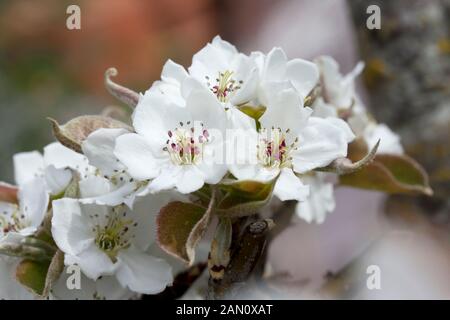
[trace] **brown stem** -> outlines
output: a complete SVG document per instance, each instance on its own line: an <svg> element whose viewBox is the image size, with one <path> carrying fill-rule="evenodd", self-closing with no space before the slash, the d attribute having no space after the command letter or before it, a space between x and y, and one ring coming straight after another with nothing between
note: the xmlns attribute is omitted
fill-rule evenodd
<svg viewBox="0 0 450 320"><path fill-rule="evenodd" d="M265 220L262 219L249 223L245 228L242 235L238 236L235 232L232 247L230 262L226 268L222 279L217 279L210 278L208 288L207 299L221 299L225 297L230 298L236 295L239 286L248 280L259 259L264 251L266 243L266 237L273 224L271 220ZM232 227L240 229L251 218L245 218L237 221Z"/></svg>

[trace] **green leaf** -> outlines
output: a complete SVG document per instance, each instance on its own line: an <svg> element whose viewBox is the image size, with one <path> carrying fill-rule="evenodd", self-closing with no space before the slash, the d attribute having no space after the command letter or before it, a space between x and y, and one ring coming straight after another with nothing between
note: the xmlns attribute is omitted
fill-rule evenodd
<svg viewBox="0 0 450 320"><path fill-rule="evenodd" d="M35 261L26 259L20 262L17 267L16 272L16 277L17 281L26 287L30 290L35 294L39 296L43 296L45 288L46 278L47 273L50 265L50 261L40 262Z"/></svg>
<svg viewBox="0 0 450 320"><path fill-rule="evenodd" d="M340 182L342 185L366 189L381 191L394 194L400 193L407 194L423 194L430 195L433 193L430 187L428 177L425 171L415 160L405 155L377 154L373 161L358 171L347 175L340 176Z"/></svg>
<svg viewBox="0 0 450 320"><path fill-rule="evenodd" d="M131 133L132 129L128 125L118 120L109 117L97 115L86 115L84 116L80 116L73 119L63 125L59 125L57 121L51 118L47 118L51 121L53 133L56 139L65 146L77 152L82 153L81 144L91 133L101 128L121 128L129 130Z"/></svg>
<svg viewBox="0 0 450 320"><path fill-rule="evenodd" d="M193 264L195 257L195 247L203 236L209 224L216 197L213 195L207 208L195 204L176 201L168 204L160 210L157 220L158 231L157 231L158 241L162 249L168 253L182 260L190 265Z"/></svg>
<svg viewBox="0 0 450 320"><path fill-rule="evenodd" d="M64 269L64 255L62 251L58 250L51 260L42 261L38 261L27 259L22 260L18 265L16 269L16 280L23 285L36 295L46 298L50 292L51 288L60 276Z"/></svg>
<svg viewBox="0 0 450 320"><path fill-rule="evenodd" d="M348 146L348 148L347 157L354 162L358 161L365 157L368 154L369 150L368 146L364 139L365 138L360 137L351 142Z"/></svg>
<svg viewBox="0 0 450 320"><path fill-rule="evenodd" d="M238 107L237 107L240 111L244 113L248 116L256 120L260 120L258 119L263 115L266 110L266 107L262 106L257 106L243 105Z"/></svg>
<svg viewBox="0 0 450 320"><path fill-rule="evenodd" d="M227 193L220 202L217 208L217 213L220 215L230 217L240 217L254 214L263 207L270 201L274 187L275 181L272 181L268 183L247 180L245 181L226 181L219 187Z"/></svg>

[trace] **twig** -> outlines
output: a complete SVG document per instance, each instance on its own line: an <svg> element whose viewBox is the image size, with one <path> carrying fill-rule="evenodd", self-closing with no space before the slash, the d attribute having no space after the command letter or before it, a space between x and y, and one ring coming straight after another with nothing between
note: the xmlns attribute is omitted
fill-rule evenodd
<svg viewBox="0 0 450 320"><path fill-rule="evenodd" d="M272 220L258 220L249 224L245 229L242 235L238 237L237 241L233 240L232 252L230 262L226 268L222 279L214 279L210 278L208 288L207 299L221 299L225 297L229 298L236 294L239 285L247 281L261 256L264 251L266 243L266 237L273 224ZM248 219L242 219L239 224L245 223Z"/></svg>

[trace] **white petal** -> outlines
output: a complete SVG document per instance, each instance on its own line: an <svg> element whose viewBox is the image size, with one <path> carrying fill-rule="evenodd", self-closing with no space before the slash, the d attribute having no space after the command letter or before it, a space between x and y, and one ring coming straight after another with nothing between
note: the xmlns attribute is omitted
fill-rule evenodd
<svg viewBox="0 0 450 320"><path fill-rule="evenodd" d="M137 134L126 134L117 138L116 143L116 147L114 153L117 158L126 166L129 173L133 178L140 180L145 180L154 178L159 174L161 161L154 155L154 151L148 143L146 139ZM160 152L162 154L162 146Z"/></svg>
<svg viewBox="0 0 450 320"><path fill-rule="evenodd" d="M98 249L95 244L91 244L91 245L77 255L75 256L69 255L65 255L65 265L71 265L75 264L79 265L83 273L89 278L93 280L97 280L100 276L107 275L112 275L115 271L117 267L105 253Z"/></svg>
<svg viewBox="0 0 450 320"><path fill-rule="evenodd" d="M41 175L43 172L44 164L44 160L42 156L39 152L35 151L29 152L24 152L16 154L13 157L14 168L15 182L19 186L28 182L38 175Z"/></svg>
<svg viewBox="0 0 450 320"><path fill-rule="evenodd" d="M292 83L296 89L301 95L302 97L306 97L316 85L319 79L319 71L317 67L314 63L305 60L299 59L294 59L287 62L286 76Z"/></svg>
<svg viewBox="0 0 450 320"><path fill-rule="evenodd" d="M79 201L84 204L94 204L112 206L116 206L125 203L128 207L132 208L134 202L135 196L135 191L137 188L136 183L127 182L117 187L111 189L109 191L95 195L91 193L91 195L87 197L81 198ZM111 184L106 178L104 182L99 181L100 184L103 184L99 187L104 187L107 183L110 188ZM80 188L82 190L81 184L85 182L85 180L80 182ZM95 187L92 184L91 187Z"/></svg>
<svg viewBox="0 0 450 320"><path fill-rule="evenodd" d="M344 136L347 143L349 143L355 139L355 135L349 126L344 120L338 118L332 117L327 118L327 120L330 124L334 125Z"/></svg>
<svg viewBox="0 0 450 320"><path fill-rule="evenodd" d="M266 58L263 74L263 81L280 81L284 80L286 74L287 68L287 58L285 52L280 48L273 48L268 54Z"/></svg>
<svg viewBox="0 0 450 320"><path fill-rule="evenodd" d="M7 221L10 221L12 218L12 216L16 211L18 207L17 204L5 202L0 201L0 216ZM2 225L1 224L0 231L0 241L4 236L4 230Z"/></svg>
<svg viewBox="0 0 450 320"><path fill-rule="evenodd" d="M164 65L163 68L161 75L161 80L165 81L180 85L188 75L188 74L184 68L184 67L176 63L169 59Z"/></svg>
<svg viewBox="0 0 450 320"><path fill-rule="evenodd" d="M328 103L332 103L339 108L347 108L352 104L352 100L355 98L354 81L355 77L362 71L363 64L359 62L353 71L344 77L340 72L338 63L332 58L327 56L317 58L317 63L321 71L324 90L324 94Z"/></svg>
<svg viewBox="0 0 450 320"><path fill-rule="evenodd" d="M227 117L224 109L215 96L205 89L192 91L189 96L186 103L186 109L190 112L191 118L194 122L202 122L208 130L219 130L222 134L226 126Z"/></svg>
<svg viewBox="0 0 450 320"><path fill-rule="evenodd" d="M120 267L118 268L116 276L122 286L127 287L131 290L140 293L151 294L155 294L163 291L166 287L172 283L173 278L171 268L164 260L153 257L138 251L131 247L130 249L120 252L118 256Z"/></svg>
<svg viewBox="0 0 450 320"><path fill-rule="evenodd" d="M149 247L151 245L156 242L156 233L157 231L156 218L161 208L170 202L177 199L172 192L161 192L157 194L151 194L137 200L133 210L133 218L138 224L135 230L135 237L133 243L139 250L146 251Z"/></svg>
<svg viewBox="0 0 450 320"><path fill-rule="evenodd" d="M313 112L312 116L323 118L332 117L338 117L337 110L338 109L334 106L325 102L322 97L318 97L312 106Z"/></svg>
<svg viewBox="0 0 450 320"><path fill-rule="evenodd" d="M165 81L159 80L154 82L148 90L148 94L152 94L159 95L163 99L165 99L168 103L176 106L181 108L185 106L185 100L182 95L181 88L181 84L175 81Z"/></svg>
<svg viewBox="0 0 450 320"><path fill-rule="evenodd" d="M266 58L265 54L259 51L253 51L255 52L251 52L250 57L254 62L258 69L260 76L262 76L263 68L264 70L265 58Z"/></svg>
<svg viewBox="0 0 450 320"><path fill-rule="evenodd" d="M188 76L183 82L181 86L181 93L183 97L183 99L187 99L190 96L191 92L198 90L204 90L205 88L203 84L198 80L192 76Z"/></svg>
<svg viewBox="0 0 450 320"><path fill-rule="evenodd" d="M292 135L297 135L300 130L304 127L312 111L309 107L303 108L302 100L294 90L290 89L291 90L285 90L272 97L266 111L259 120L263 128L270 129L271 127L280 128L284 131L285 130L290 129Z"/></svg>
<svg viewBox="0 0 450 320"><path fill-rule="evenodd" d="M49 190L52 195L57 195L64 191L72 179L72 173L70 169L58 169L53 166L54 165L50 165L45 168L45 181Z"/></svg>
<svg viewBox="0 0 450 320"><path fill-rule="evenodd" d="M218 35L214 37L212 41L212 45L219 48L223 51L229 52L230 55L239 53L238 52L236 48L236 47L227 41L224 40Z"/></svg>
<svg viewBox="0 0 450 320"><path fill-rule="evenodd" d="M309 193L309 187L303 184L300 180L294 173L291 169L283 168L276 182L274 190L274 194L282 201L293 200L304 201L308 197Z"/></svg>
<svg viewBox="0 0 450 320"><path fill-rule="evenodd" d="M19 197L19 205L21 212L25 217L26 220L30 223L30 227L34 227L37 228L42 222L47 211L49 200L49 196L47 192L46 187L45 181L41 178L36 178L24 184L19 190L18 199Z"/></svg>
<svg viewBox="0 0 450 320"><path fill-rule="evenodd" d="M79 186L81 198L87 198L99 196L111 192L111 184L108 179L98 176L90 176L84 179L79 182Z"/></svg>
<svg viewBox="0 0 450 320"><path fill-rule="evenodd" d="M167 132L179 126L180 121L189 121L189 115L184 108L180 108L177 104L175 104L163 94L150 90L148 90L140 100L132 116L133 122L133 126L138 134L143 136L147 142L148 145L155 149L159 149L164 147L167 136Z"/></svg>
<svg viewBox="0 0 450 320"><path fill-rule="evenodd" d="M44 161L46 166L53 165L56 169L66 168L70 168L76 170L80 172L84 172L88 166L87 158L85 156L70 149L57 142L47 145L44 149Z"/></svg>
<svg viewBox="0 0 450 320"><path fill-rule="evenodd" d="M90 227L82 213L82 209L78 201L74 199L65 198L63 199L53 201L52 235L58 247L67 254L76 255L84 250L94 242L95 235L90 229Z"/></svg>
<svg viewBox="0 0 450 320"><path fill-rule="evenodd" d="M191 75L201 82L206 81L205 77L208 76L212 80L216 78L219 72L223 72L229 69L232 60L237 53L231 44L227 43L219 38L216 38L213 42L208 44L193 56L192 65L188 69L190 75Z"/></svg>
<svg viewBox="0 0 450 320"><path fill-rule="evenodd" d="M257 153L258 140L259 136L253 123L252 128L240 128L227 131L226 152L226 162L229 166L233 174L240 179L246 179L244 178L238 177L239 173L233 171L234 169L238 170L242 169L246 171L250 170L250 172L256 172L256 168L252 169L258 162ZM249 168L240 167L244 166ZM238 112L234 112L235 115Z"/></svg>
<svg viewBox="0 0 450 320"><path fill-rule="evenodd" d="M149 187L150 192L155 193L165 190L171 189L175 187L177 180L177 176L181 170L181 166L170 165L166 167L162 168L160 174L154 179L150 182Z"/></svg>
<svg viewBox="0 0 450 320"><path fill-rule="evenodd" d="M310 186L310 195L305 201L297 203L296 211L297 215L301 218L310 223L314 221L317 223L323 223L327 214L331 212L335 209L335 203L333 185L334 184L325 182L317 177L310 178L305 178L305 182Z"/></svg>
<svg viewBox="0 0 450 320"><path fill-rule="evenodd" d="M236 72L233 75L233 79L237 81L243 81L239 84L240 88L230 97L230 102L234 105L240 105L248 102L254 99L256 94L256 90L258 86L259 79L259 75L258 70L256 65L252 59L240 53L234 60L231 68Z"/></svg>
<svg viewBox="0 0 450 320"><path fill-rule="evenodd" d="M266 81L261 83L257 90L257 103L267 107L271 104L271 100L281 92L287 90L295 90L291 82L285 79L277 81Z"/></svg>
<svg viewBox="0 0 450 320"><path fill-rule="evenodd" d="M268 168L261 166L257 164L253 164L251 165L236 165L230 166L230 172L239 180L252 180L261 182L266 183L271 181L279 175L280 171L278 168Z"/></svg>
<svg viewBox="0 0 450 320"><path fill-rule="evenodd" d="M299 136L298 146L298 150L292 152L294 172L303 173L313 169L326 166L336 159L347 155L347 139L345 131L338 127L326 119L311 117L308 122L307 126L302 130Z"/></svg>
<svg viewBox="0 0 450 320"><path fill-rule="evenodd" d="M255 120L247 115L243 112L242 112L238 109L232 106L231 105L226 113L228 121L228 128L234 130L256 130L256 124Z"/></svg>
<svg viewBox="0 0 450 320"><path fill-rule="evenodd" d="M404 152L403 148L400 142L400 137L392 131L389 127L384 124L377 124L373 129L369 127L365 132L364 137L368 145L369 149L373 148L380 138L380 144L378 148L378 153L396 154L399 155L403 154Z"/></svg>
<svg viewBox="0 0 450 320"><path fill-rule="evenodd" d="M225 163L225 155L224 144L221 137L213 136L212 137L213 140L204 147L202 159L196 164L197 168L201 171L205 182L211 184L216 184L223 178L227 171L227 167Z"/></svg>
<svg viewBox="0 0 450 320"><path fill-rule="evenodd" d="M196 191L201 188L204 184L204 177L201 171L195 166L191 165L192 166L183 166L180 172L177 177L176 186L177 190L181 193L186 194Z"/></svg>
<svg viewBox="0 0 450 320"><path fill-rule="evenodd" d="M110 175L114 173L114 170L121 170L125 168L117 159L114 154L115 143L117 138L122 135L130 132L124 129L107 129L103 128L92 132L82 144L82 150L88 159L90 164L96 167L105 175Z"/></svg>

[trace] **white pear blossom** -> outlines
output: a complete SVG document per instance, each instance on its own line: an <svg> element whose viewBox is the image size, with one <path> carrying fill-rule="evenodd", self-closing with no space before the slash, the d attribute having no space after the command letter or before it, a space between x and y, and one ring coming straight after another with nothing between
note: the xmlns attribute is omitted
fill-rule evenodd
<svg viewBox="0 0 450 320"><path fill-rule="evenodd" d="M237 51L236 47L216 36L213 40L193 56L192 64L187 71L181 66L170 60L167 61L163 68L161 76L161 81L156 81L149 90L151 92L157 92L164 94L164 98L172 103L182 107L186 106L186 101L193 90L206 89L210 95L216 98L226 111L226 115L230 122L230 127L247 127L251 126L252 119L236 108L236 106L246 104L255 98L256 90L258 83L258 69L253 59Z"/></svg>
<svg viewBox="0 0 450 320"><path fill-rule="evenodd" d="M356 103L355 83L355 79L362 71L365 63L359 62L352 71L344 76L340 72L338 63L332 58L328 56L322 56L316 59L316 63L321 71L321 94L324 102L338 110L343 109L347 109Z"/></svg>
<svg viewBox="0 0 450 320"><path fill-rule="evenodd" d="M246 103L253 99L258 82L258 69L256 64L253 59L239 52L233 45L217 36L213 40L197 53L193 57L192 65L188 69L190 76L206 87L216 96L219 101L224 103L228 102L233 106L241 105Z"/></svg>
<svg viewBox="0 0 450 320"><path fill-rule="evenodd" d="M278 177L275 185L274 194L279 197L282 201L294 199L300 201L305 200L309 193L309 188L303 184L296 174L302 174L319 167L324 167L337 158L347 156L347 144L355 137L344 121L334 118L323 119L309 116L313 111L309 108L304 108L300 96L292 89L287 89L272 97L265 112L259 120L261 125L259 130L248 131L246 138L250 143L238 144L241 148L237 153L238 157L234 163L229 166L231 173L237 178L268 182Z"/></svg>
<svg viewBox="0 0 450 320"><path fill-rule="evenodd" d="M147 183L140 182L131 177L125 166L114 154L115 147L117 138L130 132L124 129L107 129L103 128L92 132L82 144L82 150L84 154L88 159L90 164L95 168L94 172L85 176L80 182L81 197L80 201L83 203L95 203L101 205L115 206L124 203L132 209L136 196L143 196L148 193Z"/></svg>
<svg viewBox="0 0 450 320"><path fill-rule="evenodd" d="M82 271L89 279L96 280L103 276L114 276L123 287L139 293L153 294L162 291L167 285L171 284L172 276L170 265L163 260L149 255L145 252L156 239L155 218L161 206L165 205L171 198L165 194L149 195L136 203L133 212L123 205L113 207L94 204L83 204L79 200L67 198L53 201L52 235L57 245L65 254L65 265L79 265Z"/></svg>
<svg viewBox="0 0 450 320"><path fill-rule="evenodd" d="M22 153L14 155L14 169L15 181L18 186L17 199L17 203L12 203L0 201L0 243L5 242L18 242L24 237L28 236L34 233L41 224L46 213L49 201L49 196L47 186L48 184L42 176L38 174L40 171L44 162L42 156L37 152L31 152L27 153Z"/></svg>
<svg viewBox="0 0 450 320"><path fill-rule="evenodd" d="M192 91L186 101L185 107L180 107L164 97L164 95L149 90L140 100L133 115L133 123L136 133L124 134L117 138L114 155L126 166L131 177L139 181L151 180L148 188L153 192L175 188L182 193L191 193L201 188L205 183L212 184L218 183L227 171L226 165L220 159L223 149L225 130L228 124L225 111L217 99L206 90L201 88Z"/></svg>
<svg viewBox="0 0 450 320"><path fill-rule="evenodd" d="M64 146L57 142L45 146L43 155L36 151L18 153L13 157L16 182L19 186L37 177L44 179L49 193L52 195L57 195L64 191L72 179L72 170L77 171L82 177L87 175L89 172L93 172L93 168L89 165L86 157Z"/></svg>
<svg viewBox="0 0 450 320"><path fill-rule="evenodd" d="M369 118L365 107L355 90L355 79L362 71L365 65L360 61L350 73L343 75L340 72L338 63L331 57L327 56L321 56L315 60L320 72L320 95L316 98L312 107L314 111L313 116L325 118L330 117L342 117L346 119L352 130L358 136L362 134L369 121Z"/></svg>
<svg viewBox="0 0 450 320"><path fill-rule="evenodd" d="M320 117L339 117L342 113L349 112L346 116L349 125L357 136L362 136L370 149L374 147L379 139L380 143L377 153L403 154L403 149L401 145L399 136L392 131L386 124L377 124L370 116L361 100L358 96L355 90L355 79L363 70L364 64L360 61L351 72L344 76L340 73L338 64L333 58L326 56L322 56L315 60L321 72L321 95L316 100L313 106L314 111L313 115Z"/></svg>
<svg viewBox="0 0 450 320"><path fill-rule="evenodd" d="M282 49L275 47L266 55L260 52L253 52L250 57L254 60L258 67L260 77L257 89L257 98L255 104L260 105L267 106L272 95L282 90L290 89L294 89L301 98L303 100L312 90L316 86L319 79L319 71L316 65L312 62L301 59L296 59L288 60L287 56Z"/></svg>
<svg viewBox="0 0 450 320"><path fill-rule="evenodd" d="M335 209L334 187L333 183L326 180L331 174L322 173L318 172L313 174L306 175L302 178L303 182L310 187L310 194L305 201L299 202L296 207L296 213L298 217L309 223L314 222L319 224L324 222L327 214L331 212Z"/></svg>
<svg viewBox="0 0 450 320"><path fill-rule="evenodd" d="M49 202L49 198L43 179L36 178L19 187L18 196L18 204L14 203L0 202L0 243L5 242L16 242L22 238L33 234L41 224L44 218Z"/></svg>

